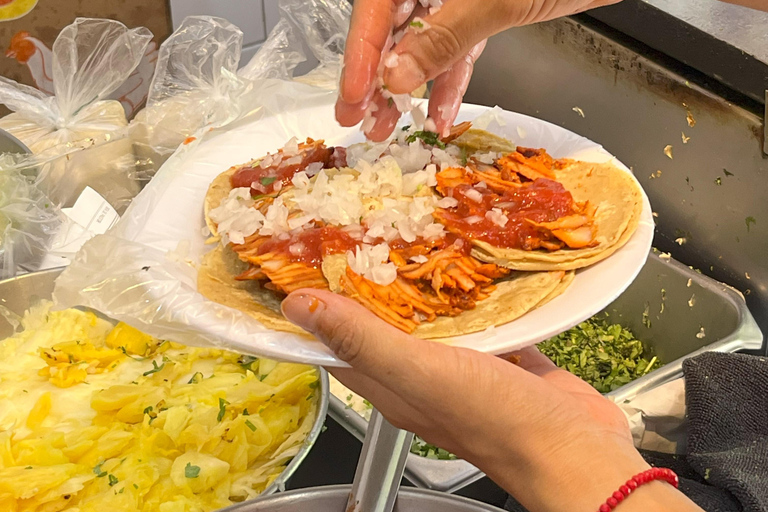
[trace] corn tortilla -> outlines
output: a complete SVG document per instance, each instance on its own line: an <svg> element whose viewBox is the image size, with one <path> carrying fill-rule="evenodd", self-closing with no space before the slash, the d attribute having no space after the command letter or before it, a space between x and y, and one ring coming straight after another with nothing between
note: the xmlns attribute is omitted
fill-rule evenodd
<svg viewBox="0 0 768 512"><path fill-rule="evenodd" d="M588 201L597 207L595 217L598 245L580 249L565 248L555 251L537 250L529 251L520 249L496 247L486 241L472 240L473 246L472 255L478 259L516 270L531 271L570 270L589 266L608 257L625 244L636 230L641 216L643 199L642 191L632 175L610 163L574 162L559 170L555 170L556 177L571 194L576 202ZM469 150L480 148L485 151L509 152L509 144L498 136L477 130L470 130L453 142Z"/></svg>

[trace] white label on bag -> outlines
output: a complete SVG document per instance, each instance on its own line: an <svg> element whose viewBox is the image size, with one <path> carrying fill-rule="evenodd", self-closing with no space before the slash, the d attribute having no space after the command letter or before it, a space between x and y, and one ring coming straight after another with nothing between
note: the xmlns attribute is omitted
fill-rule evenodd
<svg viewBox="0 0 768 512"><path fill-rule="evenodd" d="M44 258L39 269L53 268L69 264L70 260L86 241L95 236L104 233L119 220L119 216L112 206L97 192L90 187L86 187L78 198L73 206L69 208L61 208L66 217L49 251Z"/></svg>

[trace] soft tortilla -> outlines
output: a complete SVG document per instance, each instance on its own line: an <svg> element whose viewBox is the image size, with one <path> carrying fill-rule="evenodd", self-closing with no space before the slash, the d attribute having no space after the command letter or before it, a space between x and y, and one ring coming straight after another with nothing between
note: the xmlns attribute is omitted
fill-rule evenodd
<svg viewBox="0 0 768 512"><path fill-rule="evenodd" d="M588 201L597 207L595 219L599 244L593 247L578 249L563 249L551 252L543 250L528 251L520 249L500 248L483 241L473 240L473 256L481 260L516 270L532 271L555 270L570 270L586 267L606 258L626 243L637 228L642 211L643 195L640 187L632 175L610 163L573 162L561 170L555 170L556 176L577 202ZM511 143L495 135L478 130L470 130L453 142L468 149L479 148L485 151L509 152Z"/></svg>
<svg viewBox="0 0 768 512"><path fill-rule="evenodd" d="M519 273L509 279L498 282L490 297L477 303L474 309L466 311L455 317L437 317L435 321L419 325L413 334L421 339L445 338L482 331L492 326L499 326L515 320L554 296L563 292L570 282L563 284L564 279L569 273L554 271L556 272L531 272Z"/></svg>
<svg viewBox="0 0 768 512"><path fill-rule="evenodd" d="M269 328L282 331L309 335L303 330L291 323L282 315L280 307L281 300L277 297L273 291L263 288L257 281L237 281L235 277L248 268L248 264L239 260L236 253L230 249L219 246L206 254L199 269L197 283L199 292L208 299L244 312L262 323Z"/></svg>

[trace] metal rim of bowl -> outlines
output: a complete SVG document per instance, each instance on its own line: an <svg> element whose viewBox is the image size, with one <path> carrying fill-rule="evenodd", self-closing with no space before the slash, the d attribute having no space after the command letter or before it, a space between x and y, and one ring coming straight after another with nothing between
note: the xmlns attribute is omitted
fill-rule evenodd
<svg viewBox="0 0 768 512"><path fill-rule="evenodd" d="M220 512L252 512L271 509L284 510L293 502L297 502L306 509L307 504L311 506L311 500L332 496L338 496L344 499L349 496L351 485L345 484L297 489L270 496L266 496L231 506L221 510ZM412 487L401 487L397 496L422 501L430 501L435 502L439 505L461 505L462 510L469 512L490 512L501 511L496 506L464 497L439 491Z"/></svg>

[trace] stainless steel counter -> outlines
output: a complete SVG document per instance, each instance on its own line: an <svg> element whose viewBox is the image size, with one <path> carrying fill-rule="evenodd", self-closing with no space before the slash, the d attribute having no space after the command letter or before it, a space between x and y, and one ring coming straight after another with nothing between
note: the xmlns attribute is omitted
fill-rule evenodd
<svg viewBox="0 0 768 512"><path fill-rule="evenodd" d="M762 330L768 328L768 162L762 151L762 118L754 112L734 105L606 36L569 18L507 31L491 39L477 66L465 100L470 102L501 107L535 116L565 127L598 142L632 168L648 194L657 217L657 234L654 244L674 258L742 291ZM665 146L671 146L669 158L665 153Z"/></svg>
<svg viewBox="0 0 768 512"><path fill-rule="evenodd" d="M724 85L758 104L763 104L765 92L768 88L768 13L716 0L624 0L617 4L587 12L583 17L598 20L620 33L687 66L692 70Z"/></svg>

